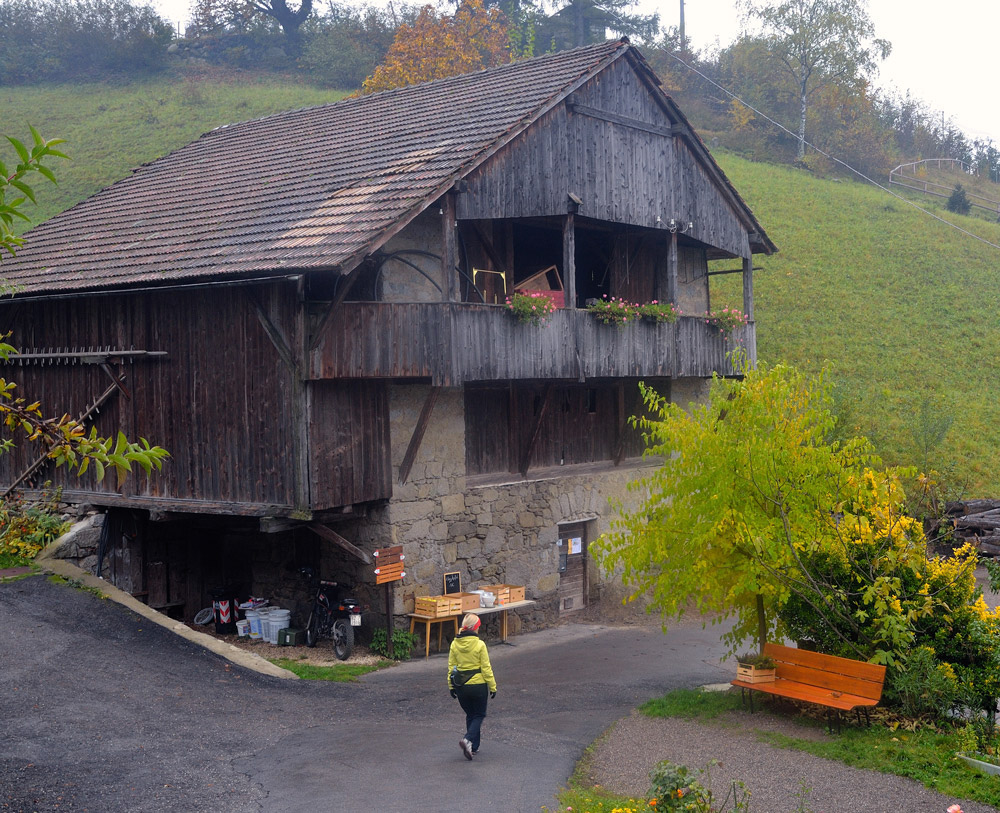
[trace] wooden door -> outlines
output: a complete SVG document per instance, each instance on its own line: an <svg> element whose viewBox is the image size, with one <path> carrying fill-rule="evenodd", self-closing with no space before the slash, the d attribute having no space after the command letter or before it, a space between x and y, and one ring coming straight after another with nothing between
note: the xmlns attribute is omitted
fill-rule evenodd
<svg viewBox="0 0 1000 813"><path fill-rule="evenodd" d="M586 526L581 524L559 526L559 570L560 574L559 593L559 607L560 615L566 615L583 609L586 605L587 585L587 547Z"/></svg>

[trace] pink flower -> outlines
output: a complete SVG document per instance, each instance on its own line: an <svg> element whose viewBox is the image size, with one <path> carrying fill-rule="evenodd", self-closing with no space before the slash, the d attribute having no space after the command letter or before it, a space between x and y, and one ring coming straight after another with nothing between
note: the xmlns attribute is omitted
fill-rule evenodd
<svg viewBox="0 0 1000 813"><path fill-rule="evenodd" d="M947 813L963 813L963 812L959 804L955 804L947 807Z"/></svg>

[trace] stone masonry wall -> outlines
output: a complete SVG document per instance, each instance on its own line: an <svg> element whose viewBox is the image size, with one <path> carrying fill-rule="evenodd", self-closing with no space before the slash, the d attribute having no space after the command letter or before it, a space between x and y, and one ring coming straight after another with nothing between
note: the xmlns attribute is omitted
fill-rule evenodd
<svg viewBox="0 0 1000 813"><path fill-rule="evenodd" d="M626 484L641 474L644 468L629 464L604 472L525 481L519 479L482 486L466 487L464 399L461 389L451 389L439 397L407 483L394 483L394 494L388 505L356 530L360 536L370 535L372 546L403 544L408 575L396 593L396 615L412 611L415 596L441 594L443 572L461 571L464 591L497 582L524 585L527 597L539 602L530 612L520 611L517 616L529 627L543 626L557 621L559 582L557 544L559 523L587 521L591 541L609 528L611 499L627 499ZM425 385L395 385L390 392L392 459L396 473L429 388ZM604 581L592 561L590 565L590 602L619 601L623 591L617 583Z"/></svg>

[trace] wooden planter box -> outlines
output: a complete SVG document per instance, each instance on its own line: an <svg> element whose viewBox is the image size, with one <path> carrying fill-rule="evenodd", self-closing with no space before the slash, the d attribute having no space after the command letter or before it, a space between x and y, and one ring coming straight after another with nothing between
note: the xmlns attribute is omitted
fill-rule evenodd
<svg viewBox="0 0 1000 813"><path fill-rule="evenodd" d="M774 668L764 669L748 664L738 664L737 673L737 679L741 681L753 684L758 683L774 682L776 670Z"/></svg>
<svg viewBox="0 0 1000 813"><path fill-rule="evenodd" d="M414 613L430 617L441 617L463 613L463 600L458 593L445 596L438 596L416 597Z"/></svg>

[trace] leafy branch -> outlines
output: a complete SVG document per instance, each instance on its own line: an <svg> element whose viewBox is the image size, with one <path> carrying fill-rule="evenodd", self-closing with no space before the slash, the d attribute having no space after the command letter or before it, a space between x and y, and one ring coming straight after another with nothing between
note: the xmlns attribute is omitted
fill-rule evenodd
<svg viewBox="0 0 1000 813"><path fill-rule="evenodd" d="M57 183L54 173L44 162L50 158L69 158L54 147L64 143L63 139L44 139L35 128L29 126L33 142L30 150L19 140L10 136L6 137L17 153L19 162L12 171L0 160L0 259L4 250L14 257L17 247L23 246L23 240L14 234L15 219L30 223L30 218L19 209L28 200L36 204L35 194L32 188L24 179L34 173L38 173L53 183ZM7 200L7 194L12 191L21 195Z"/></svg>

